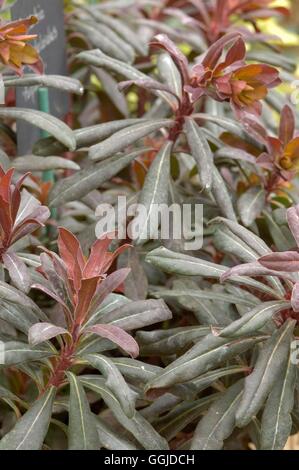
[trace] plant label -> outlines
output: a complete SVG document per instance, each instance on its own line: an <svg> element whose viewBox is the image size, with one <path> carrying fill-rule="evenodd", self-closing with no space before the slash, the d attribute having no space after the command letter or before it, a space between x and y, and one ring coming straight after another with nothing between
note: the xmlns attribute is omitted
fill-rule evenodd
<svg viewBox="0 0 299 470"><path fill-rule="evenodd" d="M14 20L34 15L38 17L39 22L31 28L30 33L34 34L38 34L38 38L30 43L39 51L43 60L45 68L45 74L52 75L67 75L66 56L66 41L64 23L64 15L63 0L19 0L12 8L12 18ZM31 153L33 145L40 136L40 131L36 128L24 122L17 122L18 148L18 154L21 155ZM67 93L54 89L49 89L50 113L57 117L62 118L67 114L69 105L69 97ZM16 87L16 106L21 107L35 109L39 109L37 87Z"/></svg>

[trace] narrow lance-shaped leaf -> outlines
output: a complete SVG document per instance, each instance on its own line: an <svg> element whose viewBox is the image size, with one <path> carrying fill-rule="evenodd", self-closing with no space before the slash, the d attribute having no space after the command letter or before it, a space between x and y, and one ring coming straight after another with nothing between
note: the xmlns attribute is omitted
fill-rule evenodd
<svg viewBox="0 0 299 470"><path fill-rule="evenodd" d="M33 311L41 320L48 320L44 313L29 297L19 290L8 284L0 281L0 297L7 302L27 307Z"/></svg>
<svg viewBox="0 0 299 470"><path fill-rule="evenodd" d="M119 402L125 414L130 418L132 418L135 412L135 403L137 395L127 384L124 379L122 375L118 369L110 359L102 355L98 354L90 354L84 357L92 366L99 370L106 379L106 386L112 390Z"/></svg>
<svg viewBox="0 0 299 470"><path fill-rule="evenodd" d="M289 272L295 272L299 271L299 253L295 251L286 251L284 252L276 252L266 255L262 257L258 260L261 265L268 269L273 270Z"/></svg>
<svg viewBox="0 0 299 470"><path fill-rule="evenodd" d="M173 439L190 424L198 421L199 417L207 410L216 399L218 394L215 393L208 396L198 399L199 400L185 401L177 406L173 407L171 411L165 415L159 418L157 426L159 433L169 441Z"/></svg>
<svg viewBox="0 0 299 470"><path fill-rule="evenodd" d="M101 82L101 84L105 92L117 109L126 117L129 115L128 105L127 102L126 97L123 93L119 91L117 81L107 72L103 69L98 68L94 67L93 70L95 74Z"/></svg>
<svg viewBox="0 0 299 470"><path fill-rule="evenodd" d="M212 385L215 382L223 377L227 377L234 374L241 374L247 373L251 370L250 367L244 366L229 366L219 369L213 370L203 374L197 378L192 381L193 386L195 387L198 393Z"/></svg>
<svg viewBox="0 0 299 470"><path fill-rule="evenodd" d="M34 325L29 329L28 336L29 344L34 346L41 343L49 340L59 335L69 334L66 329L49 323L43 322L45 323L38 323Z"/></svg>
<svg viewBox="0 0 299 470"><path fill-rule="evenodd" d="M281 377L279 377L267 400L263 413L261 425L261 449L266 450L282 450L284 447L292 429L292 420L290 414L293 408L294 402L294 395L296 379L296 365L292 363L292 358L290 354L287 366L284 370Z"/></svg>
<svg viewBox="0 0 299 470"><path fill-rule="evenodd" d="M238 209L242 222L246 226L250 226L254 221L261 213L265 205L265 197L266 195L264 189L260 187L252 187L245 192L238 200Z"/></svg>
<svg viewBox="0 0 299 470"><path fill-rule="evenodd" d="M15 87L24 86L43 86L51 88L54 88L79 95L82 95L84 91L84 88L80 82L76 79L70 77L58 75L41 75L27 74L23 76L15 78L11 77L4 77L4 85L8 87L9 86L17 86Z"/></svg>
<svg viewBox="0 0 299 470"><path fill-rule="evenodd" d="M235 426L235 413L241 398L244 383L242 379L236 383L225 391L223 395L212 405L207 413L199 423L195 430L192 441L191 448L194 450L220 450L223 446L223 442L232 432Z"/></svg>
<svg viewBox="0 0 299 470"><path fill-rule="evenodd" d="M42 158L37 156L31 155L27 155L27 156L15 158L13 164L17 171L21 172L25 172L29 171L34 172L38 171L53 170L65 169L76 170L80 170L80 166L73 161L65 158L53 156L49 156L46 158Z"/></svg>
<svg viewBox="0 0 299 470"><path fill-rule="evenodd" d="M152 295L156 297L168 298L185 296L194 298L212 300L223 302L234 303L239 304L237 303L243 304L248 306L252 306L253 302L245 298L239 298L230 294L219 292L213 290L191 289L186 288L180 289L168 289L163 288L153 291Z"/></svg>
<svg viewBox="0 0 299 470"><path fill-rule="evenodd" d="M198 326L192 327L185 327L171 328L167 330L141 331L138 332L136 337L141 347L141 355L149 356L158 354L165 355L175 354L180 350L189 345L191 345L200 338L207 335L210 331L210 327Z"/></svg>
<svg viewBox="0 0 299 470"><path fill-rule="evenodd" d="M49 427L56 390L56 387L51 387L39 398L19 420L12 430L4 436L0 443L0 450L40 450Z"/></svg>
<svg viewBox="0 0 299 470"><path fill-rule="evenodd" d="M130 419L125 415L120 406L118 401L111 391L106 387L104 379L93 375L94 376L81 376L80 380L83 385L101 396L116 418L121 424L125 428L133 434L136 439L140 442L145 449L156 450L165 450L169 448L166 440L160 436L147 420L137 411L135 412L134 416Z"/></svg>
<svg viewBox="0 0 299 470"><path fill-rule="evenodd" d="M165 127L170 127L174 125L174 121L165 119L157 120L141 122L119 131L104 141L91 147L89 151L89 157L94 161L102 160L112 155L117 152L121 151L138 140L148 135L153 132Z"/></svg>
<svg viewBox="0 0 299 470"><path fill-rule="evenodd" d="M30 274L25 264L15 253L8 251L2 255L3 262L9 273L12 281L15 286L22 291L26 293L29 291L31 282Z"/></svg>
<svg viewBox="0 0 299 470"><path fill-rule="evenodd" d="M161 204L167 204L168 200L170 167L170 159L173 143L168 140L162 147L151 165L146 177L139 201L139 204L142 209L141 214L137 216L131 224L134 228L132 229L136 231L136 224L138 229L138 239L136 240L136 244L143 244L148 240L157 236L157 224L159 218L157 212L158 209Z"/></svg>
<svg viewBox="0 0 299 470"><path fill-rule="evenodd" d="M287 211L287 219L289 227L297 244L298 247L299 245L299 205L297 205L297 206L289 208Z"/></svg>
<svg viewBox="0 0 299 470"><path fill-rule="evenodd" d="M98 434L99 441L102 447L106 448L108 450L115 450L119 451L126 450L137 450L136 446L128 440L124 438L111 428L110 428L109 424L97 416L95 419L95 423Z"/></svg>
<svg viewBox="0 0 299 470"><path fill-rule="evenodd" d="M132 357L136 358L139 354L139 347L137 343L134 338L124 331L123 329L113 325L97 324L99 325L94 325L89 327L85 329L85 332L89 332L108 339L119 346L123 350L128 353Z"/></svg>
<svg viewBox="0 0 299 470"><path fill-rule="evenodd" d="M96 9L89 8L88 10L91 15L97 20L111 27L115 31L122 37L134 48L143 56L147 54L147 49L146 45L142 43L140 36L128 27L125 22L119 20L119 19L109 15L107 15ZM98 5L98 7L102 7L104 5Z"/></svg>
<svg viewBox="0 0 299 470"><path fill-rule="evenodd" d="M30 308L22 306L22 307L14 304L8 303L2 300L0 307L0 319L5 321L13 326L20 331L27 334L29 329L33 324L38 322L39 318L34 314Z"/></svg>
<svg viewBox="0 0 299 470"><path fill-rule="evenodd" d="M204 188L209 189L212 183L213 177L213 157L208 143L204 134L200 128L195 121L190 118L186 120L186 130L187 140L193 156L196 162L198 169L200 179L201 183Z"/></svg>
<svg viewBox="0 0 299 470"><path fill-rule="evenodd" d="M279 312L290 308L290 302L284 301L271 301L262 303L260 305L246 313L239 319L235 321L225 328L220 332L219 336L224 337L237 337L251 334L261 329L273 316Z"/></svg>
<svg viewBox="0 0 299 470"><path fill-rule="evenodd" d="M99 49L97 50L80 52L76 58L84 63L98 67L103 67L114 72L131 80L142 79L146 79L147 75L143 73L136 68L129 64L118 60L108 56L102 52ZM156 94L167 101L167 96L161 91L157 91Z"/></svg>
<svg viewBox="0 0 299 470"><path fill-rule="evenodd" d="M228 227L224 226L215 230L214 237L214 241L216 248L227 253L237 256L238 259L248 262L256 260L257 256L253 250L245 243L238 237L232 233Z"/></svg>
<svg viewBox="0 0 299 470"><path fill-rule="evenodd" d="M125 119L117 120L77 129L73 131L76 141L76 148L78 149L92 145L93 145L106 138L119 130L142 121L143 119L133 119ZM52 137L43 138L36 142L33 149L35 155L44 156L59 155L66 151L66 147L51 136Z"/></svg>
<svg viewBox="0 0 299 470"><path fill-rule="evenodd" d="M150 252L146 257L146 261L161 269L166 272L187 276L204 276L218 279L227 271L227 267L198 258L169 250L164 247L160 247ZM278 293L263 283L247 277L238 276L230 280L230 281L239 285L245 285L253 287L258 290L264 292L277 298L281 297Z"/></svg>
<svg viewBox="0 0 299 470"><path fill-rule="evenodd" d="M281 375L287 364L290 348L290 344L295 323L293 320L288 320L285 324L270 337L261 349L253 371L245 380L244 391L241 402L236 415L238 427L246 426L250 421L258 412L278 379Z"/></svg>
<svg viewBox="0 0 299 470"><path fill-rule="evenodd" d="M217 365L245 351L258 341L258 337L240 339L238 342L234 341L228 341L222 338L216 337L211 334L209 334L192 347L189 351L170 364L147 385L147 389L156 388L160 388L167 387L176 383L182 383L192 379L207 371Z"/></svg>
<svg viewBox="0 0 299 470"><path fill-rule="evenodd" d="M50 194L50 206L57 207L61 204L80 199L85 196L93 190L98 188L106 181L110 179L118 173L139 155L143 153L147 149L141 149L125 155L117 155L109 160L109 164L105 161L98 163L80 171L62 180L56 184Z"/></svg>
<svg viewBox="0 0 299 470"><path fill-rule="evenodd" d="M75 138L71 129L62 121L46 113L40 111L22 108L0 108L0 118L16 119L20 119L40 128L45 131L52 135L59 141L66 146L69 150L74 151L76 148L76 143Z"/></svg>
<svg viewBox="0 0 299 470"><path fill-rule="evenodd" d="M296 282L293 287L291 297L291 303L292 307L295 312L299 312L299 283L297 282Z"/></svg>
<svg viewBox="0 0 299 470"><path fill-rule="evenodd" d="M230 196L223 179L221 175L215 166L213 168L213 175L212 186L211 191L222 214L227 218L231 220L236 221L237 220Z"/></svg>
<svg viewBox="0 0 299 470"><path fill-rule="evenodd" d="M81 383L73 373L68 372L67 374L70 384L69 420L68 435L68 446L69 450L96 450L100 448L94 416L91 413L88 401Z"/></svg>
<svg viewBox="0 0 299 470"><path fill-rule="evenodd" d="M161 76L164 80L170 86L172 90L178 97L182 98L182 83L181 76L177 68L169 54L164 53L159 55L158 60L158 66L159 72Z"/></svg>
<svg viewBox="0 0 299 470"><path fill-rule="evenodd" d="M55 354L55 350L53 351L49 350L49 348L38 346L40 347L31 347L27 344L16 341L10 341L4 344L4 366L11 366L25 362L37 361L45 358L53 356Z"/></svg>

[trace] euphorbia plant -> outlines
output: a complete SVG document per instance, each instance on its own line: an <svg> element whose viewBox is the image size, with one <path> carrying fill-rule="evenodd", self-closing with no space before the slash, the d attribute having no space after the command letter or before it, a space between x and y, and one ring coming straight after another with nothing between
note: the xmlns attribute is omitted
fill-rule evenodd
<svg viewBox="0 0 299 470"><path fill-rule="evenodd" d="M39 391L39 399L18 422L15 428L1 440L0 449L17 449L40 448L47 432L51 417L55 395L59 403L59 393L63 399L65 384L70 383L69 423L68 440L70 449L99 449L106 442L103 436L107 431L107 425L96 418L91 412L82 386L99 393L123 426L127 428L144 447L166 448L167 444L135 409L136 400L139 396L138 388L132 388L125 381L121 373L123 366L125 375L130 378L139 377L141 381L147 367L138 362L120 358L114 363L113 357L104 356L101 352L113 349L116 345L133 358L139 355L139 347L134 338L125 331L141 326L168 319L172 316L163 302L153 301L130 302L123 308L119 307L107 309L107 303L102 311L102 305L113 291L123 283L130 270L126 268L107 273L115 259L127 246L123 245L113 253L107 251L111 241L108 234L97 240L91 248L90 255L86 258L76 237L70 231L60 228L58 242L59 254L46 250L41 256L41 266L37 269L41 275L41 283L35 283L30 287L40 290L57 301L59 307L56 324L45 321L33 324L28 330L29 346L21 342L7 342L5 349L5 365L21 366L26 357L43 362L43 376L32 376ZM76 366L83 364L99 370L103 376L85 375L75 376ZM60 337L56 345L48 341ZM130 367L137 368L137 372L130 373ZM149 318L148 312L154 314ZM28 422L31 426L28 432ZM126 366L129 370L126 374Z"/></svg>
<svg viewBox="0 0 299 470"><path fill-rule="evenodd" d="M37 142L31 155L14 158L1 153L0 223L3 230L1 260L12 276L3 275L0 284L0 338L4 343L4 362L0 375L0 400L6 426L0 425L0 449L68 448L73 449L205 449L235 448L283 449L289 435L298 429L298 415L295 341L298 336L298 281L297 130L297 112L278 86L284 80L291 82L294 62L280 53L284 47L263 32L262 19L286 16L287 10L266 1L233 1L107 2L87 6L70 1L66 2L70 70L85 85L84 98L75 102L68 119L75 131L51 116L31 110L0 108L0 114L9 125L19 117L35 123L52 135ZM149 217L157 204L203 204L203 247L187 253L182 240L160 240L158 227L144 224L136 241L126 232L124 242L110 241L111 233L96 239L97 208L108 202L116 207L119 194L144 205ZM42 85L59 87L78 94L84 92L80 83L73 78L26 74L22 77L3 76L5 87ZM32 194L57 209L57 220L47 222L58 229L58 240L38 228L41 220L36 217ZM21 231L16 213L24 206L30 210L30 222L24 228L35 237L16 239ZM16 281L16 271L22 280L23 269L15 269L14 249L30 275L25 289ZM40 172L46 169L58 170L55 186L40 184ZM20 186L26 170L33 172L21 194ZM49 210L39 205L36 211L45 218ZM125 228L131 221L132 214L121 221ZM30 40L25 29L23 47Z"/></svg>
<svg viewBox="0 0 299 470"><path fill-rule="evenodd" d="M48 208L44 206L25 189L21 190L22 186L28 175L28 173L18 179L14 186L12 180L14 172L14 168L6 172L0 167L0 253L1 261L8 270L13 281L18 288L27 291L30 285L30 278L24 263L17 255L14 251L14 244L23 238L31 234L40 227L44 226L44 224L50 216L50 212Z"/></svg>

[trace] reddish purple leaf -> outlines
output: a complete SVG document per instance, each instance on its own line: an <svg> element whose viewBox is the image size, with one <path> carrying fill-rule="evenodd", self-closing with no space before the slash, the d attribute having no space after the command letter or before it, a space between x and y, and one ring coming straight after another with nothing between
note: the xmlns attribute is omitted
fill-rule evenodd
<svg viewBox="0 0 299 470"><path fill-rule="evenodd" d="M299 312L299 284L297 281L294 286L292 291L291 302L292 307L295 312Z"/></svg>
<svg viewBox="0 0 299 470"><path fill-rule="evenodd" d="M297 206L289 208L287 211L287 219L289 227L297 244L298 248L299 246L299 205L297 205Z"/></svg>
<svg viewBox="0 0 299 470"><path fill-rule="evenodd" d="M65 334L69 334L67 330L47 322L39 323L34 325L29 329L28 336L29 343L34 346L41 343L49 340L59 335Z"/></svg>
<svg viewBox="0 0 299 470"><path fill-rule="evenodd" d="M162 34L158 34L151 43L152 46L156 46L165 49L170 55L174 61L178 68L181 74L184 84L187 85L189 81L188 61L185 56L180 50L166 35Z"/></svg>
<svg viewBox="0 0 299 470"><path fill-rule="evenodd" d="M122 329L116 326L110 325L99 324L89 327L84 331L88 332L93 333L104 338L108 339L119 346L123 350L128 353L131 357L136 358L139 354L139 348L138 344L132 336L131 336Z"/></svg>
<svg viewBox="0 0 299 470"><path fill-rule="evenodd" d="M31 280L29 272L25 264L16 254L11 252L8 252L2 255L3 262L8 271L12 281L17 288L24 292L28 292L30 288Z"/></svg>
<svg viewBox="0 0 299 470"><path fill-rule="evenodd" d="M234 32L227 34L214 43L209 49L203 60L202 64L206 67L212 70L216 65L222 54L224 47L234 40L238 40L240 37L240 33L238 32Z"/></svg>
<svg viewBox="0 0 299 470"><path fill-rule="evenodd" d="M33 289L37 289L43 292L55 300L60 304L62 305L62 307L68 311L71 316L71 314L67 306L59 296L54 292L43 285L38 283L34 283L36 284L32 284L31 288Z"/></svg>
<svg viewBox="0 0 299 470"><path fill-rule="evenodd" d="M290 141L292 140L294 136L295 126L295 119L293 111L289 105L285 105L282 110L281 113L280 125L279 130L279 138L283 145L285 145Z"/></svg>
<svg viewBox="0 0 299 470"><path fill-rule="evenodd" d="M100 304L104 301L106 297L116 289L124 282L131 270L130 268L122 268L112 273L98 285L98 287L92 303L92 308L93 310L99 307Z"/></svg>
<svg viewBox="0 0 299 470"><path fill-rule="evenodd" d="M299 271L299 253L295 251L287 251L283 252L278 252L269 254L262 257L257 260L263 266L271 270L278 271L295 272Z"/></svg>
<svg viewBox="0 0 299 470"><path fill-rule="evenodd" d="M223 274L222 274L220 279L222 283L230 277L239 276L262 276L264 275L269 276L273 275L282 277L287 279L287 275L284 273L280 273L269 269L263 266L257 261L255 262L247 263L239 265L229 269Z"/></svg>

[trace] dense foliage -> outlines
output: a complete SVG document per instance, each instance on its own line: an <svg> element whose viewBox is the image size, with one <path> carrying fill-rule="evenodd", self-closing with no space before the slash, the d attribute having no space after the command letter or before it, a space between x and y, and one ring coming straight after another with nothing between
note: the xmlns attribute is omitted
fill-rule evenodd
<svg viewBox="0 0 299 470"><path fill-rule="evenodd" d="M299 429L299 412L296 344L299 316L299 208L298 185L299 151L298 114L292 86L296 76L296 65L282 39L267 32L266 25L288 24L288 4L266 0L110 0L95 2L64 0L69 77L43 75L43 64L31 41L35 39L29 29L38 20L34 17L13 22L7 20L7 5L1 0L5 20L0 25L0 58L7 103L1 106L0 195L0 375L0 449L235 449L283 449L289 436ZM185 239L163 238L158 227L147 226L156 204L203 205L203 247L187 250ZM24 86L54 87L69 92L72 104L66 123L44 112L15 107L15 88ZM100 203L116 206L120 195L132 203L140 202L149 214L138 238L133 240L129 228L138 215L117 210L124 236L113 239L113 232L96 237ZM31 155L17 156L15 121L24 119L48 134L35 143ZM44 180L44 171L54 172L54 182ZM197 219L192 228L202 233Z"/></svg>

